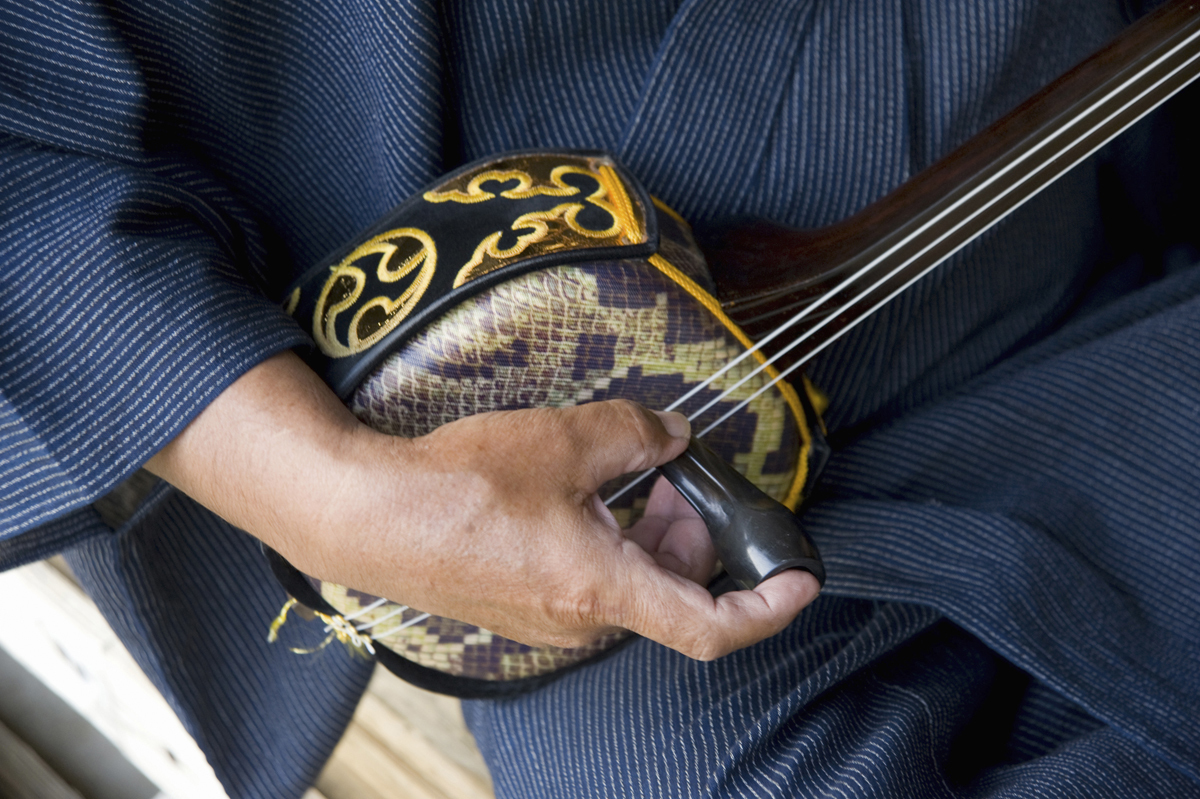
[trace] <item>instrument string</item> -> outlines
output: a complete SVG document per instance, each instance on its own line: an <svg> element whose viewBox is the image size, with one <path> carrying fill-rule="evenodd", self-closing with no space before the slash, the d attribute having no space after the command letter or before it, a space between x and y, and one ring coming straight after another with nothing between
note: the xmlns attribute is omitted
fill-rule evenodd
<svg viewBox="0 0 1200 799"><path fill-rule="evenodd" d="M1081 132L1076 122L1056 129L908 233L888 249L844 279L663 409L673 412L750 357L758 357L759 365L687 416L693 422L776 363L780 358L808 341L839 319L841 323L755 391L694 435L704 437L828 347L900 293L1065 173L1196 78L1199 53L1196 49L1200 32L1194 31L1172 47L1143 63L1132 76L1109 89L1075 118L1086 126ZM767 359L761 356L763 347L840 297L846 291L855 295L834 308ZM966 208L968 212L916 252L905 256L901 250ZM366 631L411 609L400 605L379 618L350 628L353 632ZM658 470L649 468L604 501L608 506ZM1183 52L1185 60L1155 80L1153 73L1169 59ZM974 222L979 225L943 251L936 248ZM430 617L429 613L421 613L387 632L406 629ZM1032 181L1032 189L1005 208L1002 201ZM1167 93L1145 107L1138 107L1146 97L1166 84ZM349 621L365 614L386 602L382 599L345 618ZM999 190L972 209L970 204L995 186ZM873 274L880 275L864 288L854 289L854 285ZM1070 154L1070 149L1086 143L1081 154ZM1099 121L1087 121L1092 112L1098 112ZM1181 72L1185 74L1184 81L1171 84ZM1069 154L1065 165L1052 162ZM997 183L1016 175L1012 184ZM1116 102L1115 110L1105 107ZM1132 89L1132 98L1124 97Z"/></svg>
<svg viewBox="0 0 1200 799"><path fill-rule="evenodd" d="M966 195L904 237L879 256L846 278L729 363L690 390L664 410L674 410L788 329L822 307L826 301L869 274L907 245L924 235L977 196L1014 171L1058 139L1070 134L1071 142L1085 139L1127 111L1147 95L1195 62L1194 58L1178 66L1080 133L1067 128L1055 131L974 188ZM835 310L822 322L808 330L725 391L689 416L692 421L727 397L827 324L955 233L984 214L1037 175L1031 171L990 198L987 202L913 255L898 265L864 291ZM1102 143L1084 153L1067 165L1058 169L1047 179L1043 178L1041 188L1069 170L1100 148ZM909 281L856 319L847 329L868 316L913 282ZM1161 62L1194 42L1200 35L1195 34L1160 57ZM925 267L927 271L944 261L968 243L969 238ZM1110 91L1096 105L1110 101L1134 82L1136 78ZM1017 208L1018 203L985 224L977 233L995 224ZM1125 126L1105 137L1106 142L1137 120L1141 115L1128 120ZM1138 75L1149 71L1149 66ZM1037 190L1024 199L1033 197Z"/></svg>
<svg viewBox="0 0 1200 799"><path fill-rule="evenodd" d="M861 279L879 270L891 257L952 216L990 188L1048 148L1051 157L1058 156L1117 120L1120 124L1066 164L1056 166L1047 176L1036 167L1017 173L1018 178L987 199L983 203L893 267L771 356L762 360L756 368L687 416L692 422L724 400L786 355L911 267L918 266L901 283L851 319L746 398L697 433L696 438L704 437L878 310L898 294L974 240L977 235L1005 218L1061 175L1073 168L1148 113L1149 109L1138 112L1138 104L1149 94L1175 78L1178 73L1194 69L1198 56L1194 52L1186 60L1141 89L1080 132L1070 124L1051 133L902 238L884 252L846 278L663 409L672 412L789 329L804 320ZM1144 80L1146 75L1184 48L1194 47L1200 32L1192 34L1092 104L1093 109L1101 108ZM984 223L972 234L922 264L921 258L981 216ZM604 501L607 506L657 471L649 468ZM1005 209L1001 202L1036 178L1033 190ZM1196 77L1192 75L1170 91L1168 98ZM1002 211L991 217L985 216L1000 204ZM1064 144L1058 140L1069 137Z"/></svg>

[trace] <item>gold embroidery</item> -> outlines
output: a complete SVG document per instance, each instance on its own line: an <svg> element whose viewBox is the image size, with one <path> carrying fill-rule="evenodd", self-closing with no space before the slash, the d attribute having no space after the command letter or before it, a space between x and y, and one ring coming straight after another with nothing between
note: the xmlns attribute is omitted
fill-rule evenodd
<svg viewBox="0 0 1200 799"><path fill-rule="evenodd" d="M623 243L637 243L645 240L645 235L639 219L635 216L631 201L622 182L614 169L607 165L599 165L599 172L601 188L587 199L593 204L609 212L615 218L617 229L623 237Z"/></svg>
<svg viewBox="0 0 1200 799"><path fill-rule="evenodd" d="M535 254L539 255L551 252L576 248L580 242L579 237L595 239L609 239L621 234L620 218L612 213L613 223L608 229L596 231L580 225L576 217L586 207L578 203L563 203L548 211L524 213L514 221L510 229L514 231L527 230L531 231L517 237L517 242L510 248L500 249L499 244L503 234L499 231L489 235L478 245L472 257L459 271L453 285L457 288L473 279L489 273L505 265L524 253L531 245L543 243Z"/></svg>
<svg viewBox="0 0 1200 799"><path fill-rule="evenodd" d="M429 190L422 196L429 203L454 202L464 204L473 204L494 199L497 195L482 188L483 184L488 182L505 183L515 180L519 183L513 188L502 191L499 196L509 199L525 199L540 195L549 196L573 196L580 193L580 189L566 184L562 179L565 174L578 173L592 176L587 170L565 165L555 168L550 175L550 185L535 185L535 180L528 172L518 169L494 169L477 174L471 178L465 190L454 188L441 191Z"/></svg>
<svg viewBox="0 0 1200 799"><path fill-rule="evenodd" d="M555 167L550 173L551 187L536 186L526 172L492 170L470 180L465 191L458 189L426 193L426 200L436 195L437 201L480 202L497 196L482 189L483 178L496 179L500 176L519 180L518 187L501 192L501 196L515 200L540 193L555 196L565 196L565 189L576 195L581 190L570 188L563 179L570 174L582 175L597 181L597 188L584 201L605 212L613 221L606 229L600 230L584 227L576 217L587 208L583 203L563 203L547 211L529 212L518 217L509 228L512 232L528 231L518 236L515 244L508 248L499 248L504 231L493 232L482 240L469 260L458 271L453 286L457 288L472 280L499 269L520 257L535 257L553 252L604 245L617 246L640 243L646 240L642 216L636 208L616 170L603 162L592 168L566 164Z"/></svg>
<svg viewBox="0 0 1200 799"><path fill-rule="evenodd" d="M583 208L578 204L562 204L549 211L526 213L517 218L511 226L511 231L528 230L531 231L518 236L515 245L506 249L499 249L499 243L503 235L500 231L489 235L479 244L470 260L458 271L452 287L457 288L475 278L492 271L522 253L531 245L545 240L551 231L550 223L562 220L565 213ZM483 268L486 260L488 268Z"/></svg>
<svg viewBox="0 0 1200 799"><path fill-rule="evenodd" d="M378 235L363 243L332 268L315 306L312 324L314 338L323 353L331 357L347 357L369 348L386 336L412 311L430 285L436 269L437 255L436 245L428 234L416 228L401 228ZM367 282L367 274L354 263L373 255L379 256L375 277L382 283L394 283L416 273L407 287L394 299L380 295L360 305L351 318L345 344L337 339L336 325L338 316L357 304Z"/></svg>
<svg viewBox="0 0 1200 799"><path fill-rule="evenodd" d="M300 287L296 287L290 294L285 304L284 310L289 316L293 314L298 306L301 295Z"/></svg>

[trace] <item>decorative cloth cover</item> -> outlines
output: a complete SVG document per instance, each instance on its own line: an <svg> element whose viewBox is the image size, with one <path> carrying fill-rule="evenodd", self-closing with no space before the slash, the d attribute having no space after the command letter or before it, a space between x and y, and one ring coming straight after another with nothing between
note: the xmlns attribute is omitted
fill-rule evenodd
<svg viewBox="0 0 1200 799"><path fill-rule="evenodd" d="M629 398L662 409L699 387L679 410L700 411L695 423L705 425L734 410L705 440L768 494L795 509L828 454L812 399L781 380L758 352L702 386L752 345L710 295L711 281L685 222L647 193L611 156L598 152L513 152L475 162L446 176L401 205L303 276L288 293L288 310L311 331L315 344L306 358L366 424L390 434L414 438L463 416L490 411L534 407L562 407L611 398ZM330 636L375 655L394 672L424 687L461 696L493 696L531 689L576 664L601 655L629 636L615 632L581 649L531 648L479 628L311 577L302 578L277 553L268 553L273 569L294 598L326 617ZM623 526L634 522L644 508L651 483L643 480L609 506ZM636 480L631 474L606 486L607 496Z"/></svg>

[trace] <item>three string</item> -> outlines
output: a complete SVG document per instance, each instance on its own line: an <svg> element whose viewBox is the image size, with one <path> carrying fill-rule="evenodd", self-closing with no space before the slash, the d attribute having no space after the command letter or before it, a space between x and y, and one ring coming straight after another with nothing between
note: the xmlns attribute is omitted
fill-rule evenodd
<svg viewBox="0 0 1200 799"><path fill-rule="evenodd" d="M763 359L757 367L698 409L687 415L688 421L694 421L717 404L725 400L788 353L808 340L834 320L895 277L951 234L991 209L999 199L1009 194L1028 179L1031 175L1026 175L1013 184L1003 188L991 202L986 203L930 242L919 252L903 260L874 281L819 322L813 325L769 358ZM710 386L747 358L762 352L762 348L791 328L807 318L854 283L874 271L900 248L911 242L950 214L953 207L937 215L895 244L887 251L847 277L831 290L826 292L662 410L674 411L697 394ZM945 260L964 245L966 241L927 263L899 285L848 321L790 365L695 435L702 438L806 363L896 295L901 292L935 266ZM997 182L1002 176L1030 157L1032 153L1047 146L1064 131L1058 131L1046 138L1007 167L974 189L974 194ZM1124 113L1145 94L1196 61L1197 56L1193 54L1185 64L1176 66L1167 77L1161 78L1107 117L1104 123ZM409 610L407 605L395 607L378 619L354 626L355 631L364 632ZM653 474L657 469L648 469L605 500L608 506ZM388 600L380 599L343 618L347 623L384 605ZM430 613L419 613L416 617L406 621L387 633L392 633L414 625L430 617ZM1060 168L1054 177L1067 171L1101 146L1097 144L1064 168ZM1021 201L987 221L981 230L991 226L1025 201ZM1142 113L1125 120L1119 130L1103 140L1108 140L1140 118ZM1194 41L1199 34L1194 33L1184 42L1176 45L1167 55L1172 54ZM1151 70L1144 66L1138 75L1125 85L1136 83ZM1103 123L1095 123L1089 133L1098 129ZM1160 54L1155 65L1167 57ZM1037 193L1044 183L1024 199ZM1120 89L1113 89L1109 95L1117 94Z"/></svg>
<svg viewBox="0 0 1200 799"><path fill-rule="evenodd" d="M870 272L879 263L879 258L853 273L832 289L822 295L663 409L672 412L718 380L743 361L761 352L763 347L800 322L806 319L849 286ZM747 383L773 366L775 362L809 339L845 311L867 296L901 269L901 265L876 281L807 330L771 356L762 360L758 366L698 409L687 415L689 422L693 422L719 403L727 399ZM877 306L855 319L783 370L740 402L703 428L695 437L702 438L772 388L871 313ZM643 472L604 501L607 507L658 470L652 468Z"/></svg>
<svg viewBox="0 0 1200 799"><path fill-rule="evenodd" d="M1131 89L1135 93L1082 132L1071 131L1070 126L1054 131L972 190L968 195L930 219L799 312L663 410L673 411L788 329L806 318L854 282L867 275L899 250L953 214L966 200L993 186L1000 189L993 197L928 243L917 253L904 260L798 337L732 386L688 416L689 421L694 421L777 361L908 267L958 230L982 216L985 221L975 235L994 225L1059 176L1068 171L1147 113L1150 109L1137 110L1141 99L1180 73L1195 72L1200 53L1191 53L1184 61L1146 86L1147 79L1162 62L1194 45L1200 32L1193 32L1186 39L1142 65L1136 73L1091 105L1094 109ZM925 264L900 285L875 302L748 397L704 428L696 437L703 437L781 381L933 268L974 238L970 236L949 251ZM1117 129L1036 184L1033 191L999 214L987 216L1002 200L1035 177L1036 171L1021 173L1018 167L1039 151L1057 146L1064 153L1067 148L1055 141L1066 136L1068 145L1084 140L1115 120L1119 122ZM609 505L654 473L657 469L648 469L604 501ZM1192 74L1166 96L1172 96L1197 77ZM1015 170L1019 178L1007 186L1001 181Z"/></svg>
<svg viewBox="0 0 1200 799"><path fill-rule="evenodd" d="M382 616L362 624L354 625L354 630L358 632L364 632L409 610L411 606L403 605L397 605ZM350 614L341 617L344 622L349 623L362 616L386 604L390 601L384 598L380 598ZM433 614L427 613L420 613L416 616L407 620L388 630L386 634L391 634L415 625L429 618ZM328 632L332 629L332 625L327 625L324 631ZM368 636L374 635L368 632Z"/></svg>

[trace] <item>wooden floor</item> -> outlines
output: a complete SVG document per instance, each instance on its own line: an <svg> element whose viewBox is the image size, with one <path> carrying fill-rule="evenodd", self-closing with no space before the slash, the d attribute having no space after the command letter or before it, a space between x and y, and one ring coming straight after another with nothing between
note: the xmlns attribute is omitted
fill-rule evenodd
<svg viewBox="0 0 1200 799"><path fill-rule="evenodd" d="M493 794L487 771L470 735L463 724L459 701L413 688L382 668L378 669L346 735L318 780L316 790L327 799L388 799L393 796L416 799L489 799Z"/></svg>
<svg viewBox="0 0 1200 799"><path fill-rule="evenodd" d="M112 755L86 755L95 748L81 747L74 733L27 734L25 740L0 723L0 796L99 799L115 795L128 799L222 799L225 795L200 752L164 701L135 664L60 561L39 563L0 574L0 607L21 609L0 624L0 646L22 670L37 678L64 705L71 718L83 719L103 740L96 745L113 747L137 774L114 775ZM379 668L345 736L306 799L488 799L493 796L490 780L455 700L416 689ZM52 714L40 713L34 721L44 726ZM36 788L21 788L16 781L35 782ZM53 753L54 741L67 751Z"/></svg>

